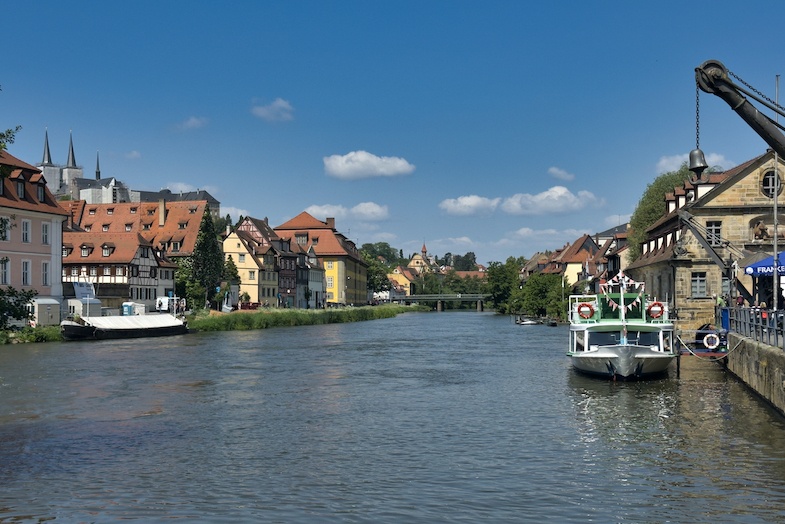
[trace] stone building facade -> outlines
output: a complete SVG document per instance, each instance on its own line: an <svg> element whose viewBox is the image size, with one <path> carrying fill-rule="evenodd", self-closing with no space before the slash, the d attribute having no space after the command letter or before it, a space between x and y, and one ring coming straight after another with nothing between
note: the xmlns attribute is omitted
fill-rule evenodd
<svg viewBox="0 0 785 524"><path fill-rule="evenodd" d="M666 196L666 214L647 230L641 256L627 267L631 277L647 282L647 292L658 300L667 301L677 317L677 325L683 329L693 329L705 323L714 322L715 296L735 301L740 294L747 304L767 302L770 306L773 292L770 278L754 280L743 272L748 264L774 254L774 180L779 176L780 200L785 166L781 159L775 170L775 154L770 151L723 173L704 174L702 179L689 181ZM785 244L782 232L785 227L779 227L779 245ZM778 223L782 225L785 215L778 208Z"/></svg>

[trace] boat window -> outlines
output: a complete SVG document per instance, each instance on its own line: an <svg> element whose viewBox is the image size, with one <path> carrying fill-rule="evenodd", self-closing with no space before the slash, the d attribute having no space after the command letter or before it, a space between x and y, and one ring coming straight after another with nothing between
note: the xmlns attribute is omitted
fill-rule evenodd
<svg viewBox="0 0 785 524"><path fill-rule="evenodd" d="M628 334L628 341L629 343L647 346L655 346L659 345L659 340L658 333L654 332L644 331L645 332L629 331Z"/></svg>
<svg viewBox="0 0 785 524"><path fill-rule="evenodd" d="M617 344L619 341L619 332L591 332L590 336L589 334L590 345L600 345L598 346Z"/></svg>

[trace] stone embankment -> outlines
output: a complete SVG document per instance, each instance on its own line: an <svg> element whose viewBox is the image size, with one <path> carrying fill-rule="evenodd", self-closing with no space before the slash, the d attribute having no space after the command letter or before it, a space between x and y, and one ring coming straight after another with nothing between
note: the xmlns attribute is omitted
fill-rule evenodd
<svg viewBox="0 0 785 524"><path fill-rule="evenodd" d="M726 368L782 414L785 415L785 351L781 348L774 347L734 333L729 333L728 338L729 351L727 357Z"/></svg>

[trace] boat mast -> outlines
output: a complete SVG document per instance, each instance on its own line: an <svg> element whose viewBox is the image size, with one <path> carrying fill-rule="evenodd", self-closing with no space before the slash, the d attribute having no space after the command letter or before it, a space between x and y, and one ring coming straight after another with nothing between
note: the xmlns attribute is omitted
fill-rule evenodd
<svg viewBox="0 0 785 524"><path fill-rule="evenodd" d="M626 277L623 272L619 272L620 300L620 317L622 324L622 335L620 343L626 346L627 342L626 310L624 299L625 299L624 295L626 291Z"/></svg>

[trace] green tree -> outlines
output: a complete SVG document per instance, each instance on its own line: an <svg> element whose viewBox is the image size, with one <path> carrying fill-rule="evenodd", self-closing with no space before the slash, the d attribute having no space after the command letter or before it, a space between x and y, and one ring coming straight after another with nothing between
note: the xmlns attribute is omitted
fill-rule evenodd
<svg viewBox="0 0 785 524"><path fill-rule="evenodd" d="M11 320L27 320L33 317L27 306L38 293L34 290L18 290L10 286L4 288L0 288L0 330L7 330Z"/></svg>
<svg viewBox="0 0 785 524"><path fill-rule="evenodd" d="M207 301L211 299L216 293L215 286L220 281L223 270L223 257L221 245L218 241L214 227L214 223L208 206L206 206L201 222L199 231L191 258L191 278L206 290Z"/></svg>
<svg viewBox="0 0 785 524"><path fill-rule="evenodd" d="M367 273L367 289L373 292L378 292L385 291L390 289L390 282L387 276L388 272L388 267L383 264L378 258L371 255L368 251L362 250L361 255L366 263L368 264Z"/></svg>
<svg viewBox="0 0 785 524"><path fill-rule="evenodd" d="M486 273L487 286L487 290L491 297L491 301L498 310L504 310L504 306L512 295L514 289L518 289L520 285L519 274L521 266L518 259L509 256L504 264L497 261L491 262Z"/></svg>
<svg viewBox="0 0 785 524"><path fill-rule="evenodd" d="M393 267L397 265L399 260L398 251L390 246L387 242L379 242L375 243L366 243L362 245L360 251L368 255L372 259L376 260L380 257L383 259L388 267Z"/></svg>
<svg viewBox="0 0 785 524"><path fill-rule="evenodd" d="M628 261L633 262L641 253L641 244L645 239L646 229L663 216L666 210L665 195L681 185L692 176L685 161L677 171L663 173L648 185L630 219L630 230L628 240Z"/></svg>
<svg viewBox="0 0 785 524"><path fill-rule="evenodd" d="M235 263L234 263L232 255L230 253L224 263L222 275L222 280L229 282L234 282L240 285L240 278L238 269Z"/></svg>
<svg viewBox="0 0 785 524"><path fill-rule="evenodd" d="M548 315L555 316L559 309L559 306L562 281L562 276L557 274L534 274L528 278L522 290L522 302L521 306L524 313L535 316L543 316Z"/></svg>
<svg viewBox="0 0 785 524"><path fill-rule="evenodd" d="M464 255L453 255L453 266L455 270L462 271L473 271L477 270L476 255L472 252L468 252Z"/></svg>

